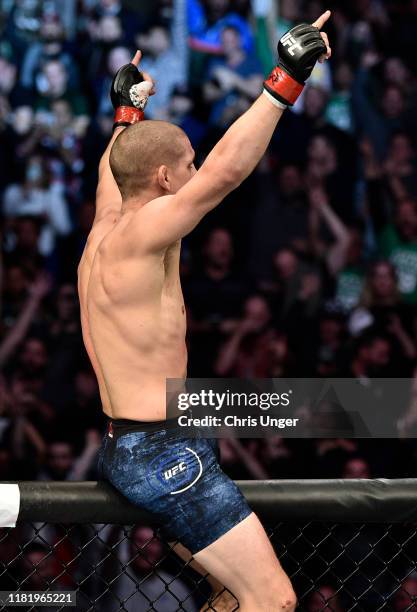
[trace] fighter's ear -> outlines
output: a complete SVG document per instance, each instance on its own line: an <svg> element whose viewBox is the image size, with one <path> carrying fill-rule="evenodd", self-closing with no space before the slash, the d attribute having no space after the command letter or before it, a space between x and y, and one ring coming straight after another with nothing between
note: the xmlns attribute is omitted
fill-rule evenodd
<svg viewBox="0 0 417 612"><path fill-rule="evenodd" d="M161 165L158 169L157 174L157 178L159 186L165 191L170 191L170 181L168 175L168 169L166 165Z"/></svg>

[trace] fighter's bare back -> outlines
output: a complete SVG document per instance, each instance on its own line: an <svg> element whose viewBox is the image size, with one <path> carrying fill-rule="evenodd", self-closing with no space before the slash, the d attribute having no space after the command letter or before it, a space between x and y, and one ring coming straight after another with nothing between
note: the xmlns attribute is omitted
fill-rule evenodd
<svg viewBox="0 0 417 612"><path fill-rule="evenodd" d="M142 246L137 229L141 224L141 218L146 212L142 208L121 213L111 213L95 224L90 234L78 271L82 326L85 344L97 376L104 412L110 417L152 421L166 418L165 387L167 378L185 378L187 363L187 352L185 343L186 323L185 310L179 275L180 240L161 252L147 252ZM150 202L145 205L148 212L155 202Z"/></svg>

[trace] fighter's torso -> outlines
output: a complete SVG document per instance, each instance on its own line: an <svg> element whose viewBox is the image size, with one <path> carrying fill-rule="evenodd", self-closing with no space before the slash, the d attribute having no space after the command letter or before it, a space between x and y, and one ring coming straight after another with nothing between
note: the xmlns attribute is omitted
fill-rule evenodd
<svg viewBox="0 0 417 612"><path fill-rule="evenodd" d="M123 216L111 215L95 225L90 235L79 269L79 286L84 340L98 378L104 412L114 418L127 418L143 420L156 420L165 418L165 378L181 378L185 376L187 360L185 342L186 322L185 311L179 275L180 240L162 252L143 255L139 249L132 248L132 215L140 212L127 212Z"/></svg>

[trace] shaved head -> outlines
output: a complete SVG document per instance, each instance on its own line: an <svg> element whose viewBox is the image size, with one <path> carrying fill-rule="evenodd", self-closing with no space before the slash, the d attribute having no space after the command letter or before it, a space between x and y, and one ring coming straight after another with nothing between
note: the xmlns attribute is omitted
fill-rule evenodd
<svg viewBox="0 0 417 612"><path fill-rule="evenodd" d="M169 168L175 168L182 157L186 155L189 144L188 138L180 128L168 122L155 120L146 120L129 126L117 137L110 152L110 166L114 177L124 200L138 196L142 190L147 189L152 186L152 182L156 179L158 168L165 165Z"/></svg>

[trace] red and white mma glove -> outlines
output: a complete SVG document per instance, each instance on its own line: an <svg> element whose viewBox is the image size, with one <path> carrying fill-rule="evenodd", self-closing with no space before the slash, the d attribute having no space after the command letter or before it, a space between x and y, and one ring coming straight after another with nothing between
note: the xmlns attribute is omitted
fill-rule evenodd
<svg viewBox="0 0 417 612"><path fill-rule="evenodd" d="M326 54L326 46L317 27L304 23L296 26L287 32L280 40L277 47L279 58L279 62L265 81L263 93L278 107L283 108L293 105L302 91L307 80L320 56Z"/></svg>
<svg viewBox="0 0 417 612"><path fill-rule="evenodd" d="M115 110L113 130L117 127L122 126L127 126L138 122L144 120L144 109L146 105L153 85L152 81L144 80L142 73L138 70L134 64L130 63L121 67L116 74L112 82L110 95L112 104Z"/></svg>

